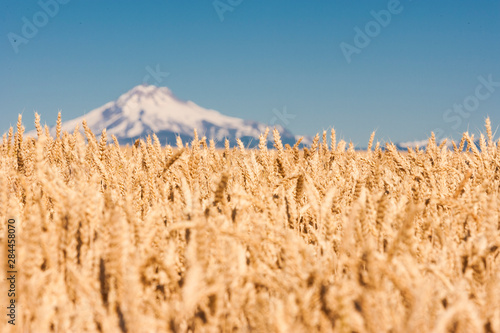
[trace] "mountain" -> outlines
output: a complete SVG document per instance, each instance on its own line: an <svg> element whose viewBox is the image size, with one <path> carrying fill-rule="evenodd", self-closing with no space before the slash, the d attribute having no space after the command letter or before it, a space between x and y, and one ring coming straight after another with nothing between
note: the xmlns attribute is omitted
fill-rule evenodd
<svg viewBox="0 0 500 333"><path fill-rule="evenodd" d="M116 101L112 101L80 117L62 123L62 130L72 132L85 119L90 129L98 136L105 127L109 136L115 135L121 144L132 143L139 138L144 138L151 134L155 133L162 144L176 145L176 136L180 136L184 143L193 139L193 132L195 128L200 138L205 136L209 139L214 139L218 147L223 146L226 137L234 147L236 138L240 138L246 147L254 147L258 145L260 134L264 132L268 125L254 121L237 118L224 115L217 111L206 109L190 101L179 100L167 87L157 87L153 85L139 85L119 97ZM293 145L297 138L292 133L280 126L269 126L271 130L275 127L279 130L283 143ZM268 146L272 146L271 135L268 139Z"/></svg>

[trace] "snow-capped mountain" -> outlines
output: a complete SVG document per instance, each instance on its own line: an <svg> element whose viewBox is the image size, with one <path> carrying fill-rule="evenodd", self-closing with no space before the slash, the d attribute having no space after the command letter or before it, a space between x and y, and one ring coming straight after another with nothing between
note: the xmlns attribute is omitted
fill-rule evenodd
<svg viewBox="0 0 500 333"><path fill-rule="evenodd" d="M224 115L214 110L205 109L191 101L184 101L179 99L166 87L157 87L153 85L138 85L114 101L110 102L80 117L62 123L62 131L72 132L85 119L91 130L98 136L105 127L109 136L115 135L121 144L132 143L138 138L145 138L149 134L155 133L163 144L175 145L177 135L186 143L193 138L193 130L196 129L200 138L205 136L216 141L218 146L223 145L225 137L229 139L232 145L236 143L236 138L240 138L246 146L253 147L257 145L259 136L269 125ZM295 136L281 126L275 126L280 132L284 144L294 144L296 140ZM269 126L272 133L273 126ZM272 146L272 142L267 143Z"/></svg>

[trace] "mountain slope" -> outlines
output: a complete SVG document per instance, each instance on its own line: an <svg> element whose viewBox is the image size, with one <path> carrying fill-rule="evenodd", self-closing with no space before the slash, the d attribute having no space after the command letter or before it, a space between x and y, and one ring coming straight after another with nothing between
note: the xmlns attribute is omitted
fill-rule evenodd
<svg viewBox="0 0 500 333"><path fill-rule="evenodd" d="M193 136L193 130L197 129L199 136L205 136L209 139L214 139L218 146L223 146L225 137L234 145L237 137L241 139L246 146L253 147L257 145L259 135L265 131L267 125L253 121L227 116L213 110L206 109L190 101L183 101L174 96L172 92L166 87L158 87L151 85L138 85L114 101L110 102L80 117L62 123L62 130L71 132L85 119L91 130L97 135L106 127L108 136L114 134L122 144L131 143L138 138L143 138L150 134L155 133L163 144L175 144L177 135L185 141L191 140ZM282 137L283 143L295 144L296 139L294 135L280 126L276 126Z"/></svg>

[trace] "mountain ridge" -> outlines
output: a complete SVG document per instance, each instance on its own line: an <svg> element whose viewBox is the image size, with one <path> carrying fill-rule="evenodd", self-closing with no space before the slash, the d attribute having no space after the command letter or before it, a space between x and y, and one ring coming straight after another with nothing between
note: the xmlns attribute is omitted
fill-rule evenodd
<svg viewBox="0 0 500 333"><path fill-rule="evenodd" d="M178 136L185 142L193 139L194 130L196 129L200 136L204 136L208 139L214 139L218 147L222 147L226 138L230 141L230 145L235 145L238 137L246 147L252 148L258 145L260 135L264 133L266 128L271 126L255 121L238 118L225 115L215 110L204 108L191 101L185 101L176 97L169 88L143 84L135 87L118 97L115 101L111 101L81 116L62 122L62 131L73 132L78 124L81 128L82 121L86 120L88 127L98 136L105 127L108 135L115 135L121 144L133 143L136 139L145 138L149 135L156 134L162 144L175 144ZM273 126L279 130L283 144L293 145L299 137L294 135L282 126ZM36 135L36 131L30 131L28 135ZM310 137L305 137L305 143L310 142ZM55 132L55 127L51 127L51 133ZM272 148L272 142L268 141L268 146Z"/></svg>

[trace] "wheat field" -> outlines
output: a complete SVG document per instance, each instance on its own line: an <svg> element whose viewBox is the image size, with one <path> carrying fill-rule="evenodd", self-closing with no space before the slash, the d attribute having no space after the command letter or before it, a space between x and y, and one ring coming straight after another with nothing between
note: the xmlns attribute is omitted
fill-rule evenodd
<svg viewBox="0 0 500 333"><path fill-rule="evenodd" d="M476 147L474 136L467 133L451 148L431 137L426 147L399 152L393 144L374 144L373 133L366 152L355 151L352 145L336 139L334 130L317 135L310 147L283 146L277 130L271 132L275 149L267 149L268 132L261 134L259 149L248 149L239 141L237 147L216 148L215 143L194 133L193 142L178 141L176 147L162 146L155 135L123 148L114 137L108 138L105 130L97 136L83 123L84 134L61 132L60 116L54 137L36 115L37 138L26 137L21 120L3 136L0 155L0 263L1 332L410 332L500 332L500 143L493 140L489 119ZM16 326L7 323L7 219L16 219L17 311Z"/></svg>

